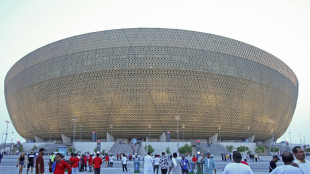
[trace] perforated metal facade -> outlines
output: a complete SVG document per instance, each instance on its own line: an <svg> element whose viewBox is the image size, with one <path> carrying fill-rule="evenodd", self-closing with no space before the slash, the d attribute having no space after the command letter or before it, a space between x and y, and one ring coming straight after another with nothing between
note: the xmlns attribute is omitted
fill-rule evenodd
<svg viewBox="0 0 310 174"><path fill-rule="evenodd" d="M5 94L8 110L13 124L20 135L28 139L32 139L36 136L48 139L51 133L52 139L61 139L61 133L71 137L73 133L73 116L78 117L77 126L77 138L81 130L82 138L90 139L92 131L96 131L99 138L104 138L107 132L111 132L114 137L137 138L145 138L150 130L151 137L159 137L163 132L171 131L172 138L176 138L176 129L177 123L175 118L178 114L181 118L179 122L182 136L182 124L184 127L185 138L207 138L219 132L222 139L244 139L251 135L256 135L255 140L271 139L272 125L275 138L279 137L285 132L291 121L296 105L298 93L298 81L291 69L280 60L265 51L239 41L215 35L198 32L170 29L144 28L112 30L90 33L72 37L49 44L30 53L17 62L9 71L5 80ZM147 129L150 124L152 129Z"/></svg>

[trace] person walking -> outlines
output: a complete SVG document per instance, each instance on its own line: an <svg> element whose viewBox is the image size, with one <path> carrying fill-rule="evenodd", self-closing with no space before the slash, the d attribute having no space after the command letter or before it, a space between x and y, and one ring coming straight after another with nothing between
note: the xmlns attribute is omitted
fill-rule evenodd
<svg viewBox="0 0 310 174"><path fill-rule="evenodd" d="M3 153L0 152L0 163L1 165L1 161L3 157Z"/></svg>
<svg viewBox="0 0 310 174"><path fill-rule="evenodd" d="M216 174L216 168L215 163L213 158L211 158L211 155L208 151L207 156L203 155L203 157L200 162L204 163L203 164L203 173L206 174L214 174L212 173Z"/></svg>
<svg viewBox="0 0 310 174"><path fill-rule="evenodd" d="M73 153L71 158L69 160L72 168L72 172L73 174L77 174L78 172L79 158L78 158L76 153Z"/></svg>
<svg viewBox="0 0 310 174"><path fill-rule="evenodd" d="M273 155L273 157L269 164L269 173L270 173L277 167L276 163L278 162L279 158L277 155Z"/></svg>
<svg viewBox="0 0 310 174"><path fill-rule="evenodd" d="M110 165L108 166L113 167L114 158L112 153L109 158L109 163Z"/></svg>
<svg viewBox="0 0 310 174"><path fill-rule="evenodd" d="M106 154L105 159L105 164L106 162L105 167L107 167L109 166L109 156L110 155Z"/></svg>
<svg viewBox="0 0 310 174"><path fill-rule="evenodd" d="M95 158L93 159L94 169L94 174L100 174L101 165L102 163L102 159L98 156L100 156L99 153L97 153Z"/></svg>
<svg viewBox="0 0 310 174"><path fill-rule="evenodd" d="M123 172L126 170L127 173L127 160L128 160L126 156L125 157L125 152L122 156L121 161Z"/></svg>
<svg viewBox="0 0 310 174"><path fill-rule="evenodd" d="M22 174L22 171L25 166L25 156L24 152L21 152L20 157L19 155L16 167L19 167L19 174Z"/></svg>
<svg viewBox="0 0 310 174"><path fill-rule="evenodd" d="M162 156L160 158L160 162L161 174L167 174L167 171L169 167L168 159L166 155L165 157L165 152L162 152Z"/></svg>
<svg viewBox="0 0 310 174"><path fill-rule="evenodd" d="M34 159L35 155L33 150L31 150L29 154L27 156L27 174L28 174L30 167L31 169L31 173L33 173L34 163Z"/></svg>
<svg viewBox="0 0 310 174"><path fill-rule="evenodd" d="M150 152L148 152L146 156L144 158L144 174L153 174L153 160L151 156L150 157Z"/></svg>
<svg viewBox="0 0 310 174"><path fill-rule="evenodd" d="M92 172L92 169L93 165L92 167L93 163L93 155L91 154L88 159L88 162L89 172Z"/></svg>
<svg viewBox="0 0 310 174"><path fill-rule="evenodd" d="M160 155L155 155L155 158L153 159L154 169L154 174L156 169L157 170L156 174L158 174L159 167L160 161Z"/></svg>
<svg viewBox="0 0 310 174"><path fill-rule="evenodd" d="M63 155L59 153L57 153L54 159L56 162L56 166L54 172L54 174L65 174L65 170L67 169L68 170L68 174L71 174L72 170L69 164L63 160Z"/></svg>
<svg viewBox="0 0 310 174"><path fill-rule="evenodd" d="M50 163L53 164L55 160L55 156L53 152L52 152L50 156Z"/></svg>
<svg viewBox="0 0 310 174"><path fill-rule="evenodd" d="M36 164L35 162L36 168L36 174L43 174L44 172L44 161L43 156L45 152L45 149L44 148L40 148L39 151L39 153L36 159Z"/></svg>
<svg viewBox="0 0 310 174"><path fill-rule="evenodd" d="M237 151L234 151L233 154L233 161L235 162L226 165L226 167L224 169L223 174L253 174L253 173L250 167L247 165L241 163L242 157L241 153Z"/></svg>
<svg viewBox="0 0 310 174"><path fill-rule="evenodd" d="M181 159L182 165L182 174L188 174L189 170L188 170L190 166L189 163L189 161L184 157L186 156L182 155L182 161Z"/></svg>
<svg viewBox="0 0 310 174"><path fill-rule="evenodd" d="M295 162L296 163L298 164L300 169L306 174L310 173L310 162L304 158L306 157L304 149L300 146L295 146L292 150L296 159Z"/></svg>
<svg viewBox="0 0 310 174"><path fill-rule="evenodd" d="M271 173L272 174L307 174L300 169L296 163L294 163L294 158L292 153L288 152L283 152L282 155L282 160L284 164L284 165L279 166L274 169Z"/></svg>
<svg viewBox="0 0 310 174"><path fill-rule="evenodd" d="M171 161L171 165L169 169L168 174L170 174L171 170L173 173L174 174L180 174L182 173L182 169L181 168L182 164L181 160L177 157L177 153L175 153L177 152L173 153L173 157Z"/></svg>
<svg viewBox="0 0 310 174"><path fill-rule="evenodd" d="M80 155L79 163L80 161L80 171L81 173L84 169L84 155L83 153L81 157Z"/></svg>

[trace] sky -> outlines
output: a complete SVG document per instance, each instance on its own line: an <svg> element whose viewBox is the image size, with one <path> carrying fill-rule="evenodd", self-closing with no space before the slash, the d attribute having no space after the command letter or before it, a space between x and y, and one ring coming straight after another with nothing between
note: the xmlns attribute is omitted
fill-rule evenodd
<svg viewBox="0 0 310 174"><path fill-rule="evenodd" d="M307 144L310 144L310 103L310 66L310 0L304 0L178 0L43 0L0 0L0 83L0 93L0 129L1 143L4 139L3 134L6 130L5 120L10 120L5 101L4 90L4 80L8 71L19 59L38 48L50 43L73 36L86 33L112 29L146 27L183 29L209 33L227 37L241 41L267 51L280 59L294 71L299 81L299 93L297 105L292 121L286 132L278 141L290 140L290 130L292 143L299 143L305 139ZM7 142L25 141L22 137L17 134L11 123L9 125Z"/></svg>

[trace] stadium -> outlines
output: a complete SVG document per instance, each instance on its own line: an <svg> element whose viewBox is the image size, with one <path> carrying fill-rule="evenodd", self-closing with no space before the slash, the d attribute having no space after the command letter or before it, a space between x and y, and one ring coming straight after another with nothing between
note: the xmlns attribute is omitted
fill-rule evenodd
<svg viewBox="0 0 310 174"><path fill-rule="evenodd" d="M147 28L133 28L111 30L89 33L60 40L37 49L20 59L7 73L5 81L5 96L7 107L12 123L19 134L27 140L35 140L35 138L61 140L63 135L69 137L80 136L84 139L90 139L93 131L97 132L98 139L105 139L108 133L116 138L132 138L145 139L145 137L158 138L164 133L171 132L171 138L177 138L177 130L187 139L207 139L217 134L221 141L244 140L255 134L255 140L260 141L269 139L273 136L278 139L287 129L292 119L296 106L298 95L298 79L292 70L283 62L271 54L263 50L242 42L221 36L193 31L173 29Z"/></svg>

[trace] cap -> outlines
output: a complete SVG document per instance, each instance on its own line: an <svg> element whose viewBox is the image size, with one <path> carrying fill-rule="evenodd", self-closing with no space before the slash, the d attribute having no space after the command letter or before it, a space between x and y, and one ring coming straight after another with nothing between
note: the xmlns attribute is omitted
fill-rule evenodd
<svg viewBox="0 0 310 174"><path fill-rule="evenodd" d="M185 157L185 155L182 155L182 157Z"/></svg>
<svg viewBox="0 0 310 174"><path fill-rule="evenodd" d="M280 160L278 156L279 155L273 155L273 158Z"/></svg>
<svg viewBox="0 0 310 174"><path fill-rule="evenodd" d="M211 153L209 152L207 152L206 155L211 155Z"/></svg>

